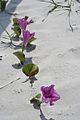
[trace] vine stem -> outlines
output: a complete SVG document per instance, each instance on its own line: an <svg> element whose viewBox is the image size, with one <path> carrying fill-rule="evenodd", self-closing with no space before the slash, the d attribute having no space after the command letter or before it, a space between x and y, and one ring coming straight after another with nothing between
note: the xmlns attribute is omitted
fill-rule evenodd
<svg viewBox="0 0 80 120"><path fill-rule="evenodd" d="M68 13L69 19L69 25L73 33L73 28L71 24L71 17L72 5L73 0L69 1L71 2L68 1L68 5L62 5L61 3L57 2L53 1L55 0L50 0L50 3L54 5L52 9L48 11L48 12L46 16L42 21L43 23L45 20L48 16L48 15L58 8L63 8L61 9L66 10L70 13Z"/></svg>

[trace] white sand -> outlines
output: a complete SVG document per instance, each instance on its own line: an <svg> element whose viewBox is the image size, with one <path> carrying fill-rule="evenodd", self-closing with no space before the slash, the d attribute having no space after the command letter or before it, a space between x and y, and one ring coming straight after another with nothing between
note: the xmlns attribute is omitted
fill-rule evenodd
<svg viewBox="0 0 80 120"><path fill-rule="evenodd" d="M80 120L80 15L73 15L72 20L72 24L76 24L77 29L73 33L69 30L67 13L60 15L58 14L61 12L57 12L54 14L49 15L47 19L43 22L42 21L42 20L45 16L49 8L47 3L43 3L37 0L11 0L11 2L8 6L7 9L11 12L18 13L17 17L23 17L26 15L30 16L36 22L28 27L32 32L36 32L36 34L37 40L34 42L36 46L36 49L31 52L25 52L27 58L28 57L32 57L32 61L37 64L40 68L40 72L39 73L36 77L38 79L34 84L33 88L30 87L30 83L29 82L23 83L22 82L26 80L26 76L22 73L21 69L15 69L11 66L19 61L18 60L13 54L14 50L11 48L6 48L4 47L5 46L0 44L0 57L2 54L2 60L0 60L0 87L4 86L10 82L20 78L19 80L13 83L2 89L0 89L0 120L49 120L52 118L52 120ZM40 87L43 85L48 85L53 84L57 85L55 86L61 97L61 98L55 105L51 107L47 105L42 105L42 110L45 116L45 119L44 118L40 118L40 111L36 109L35 110L29 101L30 99L35 93L40 91ZM12 17L9 15L4 13L0 13L0 23L3 24L6 29L11 33L12 31L10 30ZM0 40L6 40L1 37L6 34L0 27L0 36L1 34Z"/></svg>

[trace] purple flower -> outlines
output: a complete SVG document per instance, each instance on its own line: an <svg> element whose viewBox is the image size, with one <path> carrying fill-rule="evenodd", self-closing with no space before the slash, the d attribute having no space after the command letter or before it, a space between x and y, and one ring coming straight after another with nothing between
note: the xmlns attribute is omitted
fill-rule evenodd
<svg viewBox="0 0 80 120"><path fill-rule="evenodd" d="M50 105L54 105L54 102L60 99L60 96L59 95L54 88L54 85L51 85L46 87L44 86L41 87L42 94L43 96L42 97L42 101L46 103L49 103Z"/></svg>
<svg viewBox="0 0 80 120"><path fill-rule="evenodd" d="M24 30L23 31L23 44L26 48L30 40L34 37L35 33L36 32L31 33L27 30L28 31Z"/></svg>
<svg viewBox="0 0 80 120"><path fill-rule="evenodd" d="M30 21L28 18L28 16L27 18L25 17L26 18L18 19L18 22L22 30L25 30L27 26L28 25L32 23L33 22L32 18Z"/></svg>

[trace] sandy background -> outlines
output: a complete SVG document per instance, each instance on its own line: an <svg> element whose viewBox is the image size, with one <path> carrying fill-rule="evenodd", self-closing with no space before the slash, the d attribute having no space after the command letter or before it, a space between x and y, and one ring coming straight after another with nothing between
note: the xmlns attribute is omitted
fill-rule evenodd
<svg viewBox="0 0 80 120"><path fill-rule="evenodd" d="M36 45L36 49L30 52L25 52L26 56L40 67L40 71L38 75L35 77L38 79L34 84L34 85L31 89L31 87L29 82L23 83L22 82L26 80L26 76L23 74L21 69L15 69L11 66L19 61L18 60L13 54L14 51L18 51L11 48L10 47L6 48L5 45L0 44L0 57L2 54L2 60L0 60L0 88L5 85L12 81L17 80L13 83L2 89L0 89L0 120L79 120L80 118L80 14L77 15L75 14L72 15L72 24L76 24L76 26L74 32L71 32L69 28L67 12L65 14L59 15L62 12L57 12L53 14L50 14L47 19L43 22L42 21L46 15L46 14L49 9L49 5L48 3L44 3L37 0L11 0L8 4L6 10L10 11L8 12L13 12L18 14L17 17L23 17L26 15L31 17L35 22L29 26L29 28L32 32L36 32L36 34L37 40L33 43ZM55 86L61 97L61 98L55 105L51 107L47 105L43 104L42 109L44 116L40 118L40 111L36 109L35 110L29 101L30 99L35 93L40 91L40 87L43 85L48 85L53 84L57 85ZM12 33L11 29L10 29L12 24L11 23L13 16L10 15L5 13L0 13L0 24L3 24L6 29L7 29L9 33ZM4 41L6 40L2 38L6 34L3 29L0 28L0 41ZM16 79L20 78L19 80Z"/></svg>

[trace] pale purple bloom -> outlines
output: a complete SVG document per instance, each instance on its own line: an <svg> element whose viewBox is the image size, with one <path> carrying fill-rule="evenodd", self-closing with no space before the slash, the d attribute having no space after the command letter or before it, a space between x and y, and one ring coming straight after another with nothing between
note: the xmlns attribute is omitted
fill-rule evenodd
<svg viewBox="0 0 80 120"><path fill-rule="evenodd" d="M18 22L22 30L26 30L27 25L31 24L33 22L32 18L30 21L28 18L28 16L27 18L25 17L26 18L18 19Z"/></svg>
<svg viewBox="0 0 80 120"><path fill-rule="evenodd" d="M54 88L54 85L51 85L46 87L44 86L41 87L42 95L42 101L46 103L49 103L50 105L54 105L54 102L60 99L60 96L59 95Z"/></svg>
<svg viewBox="0 0 80 120"><path fill-rule="evenodd" d="M26 48L30 40L34 37L35 33L36 32L31 33L27 30L23 30L23 44Z"/></svg>

